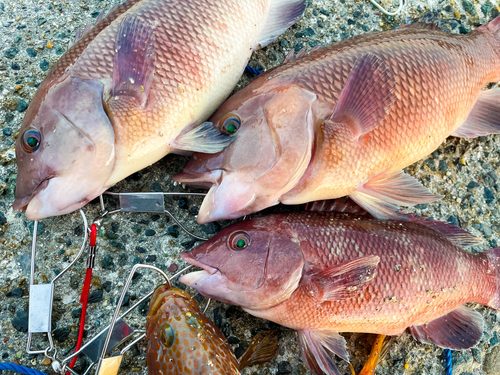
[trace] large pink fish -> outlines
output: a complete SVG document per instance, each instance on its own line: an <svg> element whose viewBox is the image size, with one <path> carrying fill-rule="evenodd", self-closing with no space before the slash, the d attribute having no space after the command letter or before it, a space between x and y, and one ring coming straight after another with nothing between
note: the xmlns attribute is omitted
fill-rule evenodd
<svg viewBox="0 0 500 375"><path fill-rule="evenodd" d="M299 18L305 9L305 0L128 0L99 22L68 50L52 69L37 91L26 112L16 145L18 172L14 208L20 210L25 209L28 219L36 219L73 212L125 177L155 162L177 147L169 144L186 126L191 130L183 137L183 147L203 152L218 152L232 140L220 136L219 130L205 126L197 127L221 104L237 83L253 50L266 45Z"/></svg>
<svg viewBox="0 0 500 375"><path fill-rule="evenodd" d="M339 374L328 353L334 353L348 361L345 341L337 332L363 332L397 336L408 328L416 339L425 343L433 343L443 348L466 349L478 344L483 331L483 317L477 312L463 305L468 302L475 302L500 310L500 248L473 255L456 246L477 243L477 239L465 231L450 224L410 217L408 221L390 221L343 213L300 212L270 215L240 222L225 228L214 237L182 256L187 262L204 269L182 276L180 281L196 289L205 296L240 306L251 314L297 330L304 361L319 374Z"/></svg>
<svg viewBox="0 0 500 375"><path fill-rule="evenodd" d="M292 204L349 196L378 218L401 218L398 206L429 202L439 199L413 178L403 173L404 168L432 152L449 136L472 137L500 132L500 89L481 91L485 84L500 80L500 17L466 35L449 34L434 29L433 24L419 23L389 31L356 36L327 47L315 49L302 57L287 59L284 64L263 74L226 101L209 121L223 129L239 128L235 141L222 152L214 155L195 153L183 171L174 177L177 181L210 188L198 214L198 223L243 216L279 203Z"/></svg>

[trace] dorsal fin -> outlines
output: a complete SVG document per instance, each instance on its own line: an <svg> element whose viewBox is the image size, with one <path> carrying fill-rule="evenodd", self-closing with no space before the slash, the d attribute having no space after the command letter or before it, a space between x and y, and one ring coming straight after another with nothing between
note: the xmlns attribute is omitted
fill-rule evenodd
<svg viewBox="0 0 500 375"><path fill-rule="evenodd" d="M440 20L437 14L432 12L428 12L416 22L399 26L398 29L411 29L432 30L443 30L440 26Z"/></svg>

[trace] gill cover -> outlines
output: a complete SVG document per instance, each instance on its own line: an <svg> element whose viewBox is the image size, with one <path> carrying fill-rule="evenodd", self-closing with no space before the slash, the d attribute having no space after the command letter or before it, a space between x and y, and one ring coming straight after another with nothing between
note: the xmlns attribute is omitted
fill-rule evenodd
<svg viewBox="0 0 500 375"><path fill-rule="evenodd" d="M174 177L179 182L200 186L211 186L198 214L198 223L204 223L216 220L237 218L279 203L280 197L295 186L305 171L311 159L313 136L313 124L312 105L317 95L294 86L290 86L270 93L262 93L243 101L237 110L228 111L228 107L235 106L230 100L213 117L213 123L217 123L226 116L228 112L239 118L241 123L233 143L219 154L213 155L195 154L183 171ZM242 100L235 94L235 101Z"/></svg>

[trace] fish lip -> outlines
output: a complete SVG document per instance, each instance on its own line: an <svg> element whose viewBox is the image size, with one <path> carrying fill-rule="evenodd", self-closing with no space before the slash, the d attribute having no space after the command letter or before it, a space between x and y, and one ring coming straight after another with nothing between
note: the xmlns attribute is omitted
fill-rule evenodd
<svg viewBox="0 0 500 375"><path fill-rule="evenodd" d="M186 184L192 187L194 186L207 189L210 189L212 186L220 184L224 170L222 169L215 169L210 171L200 173L187 171L187 172L182 171L173 176L174 181L181 183Z"/></svg>
<svg viewBox="0 0 500 375"><path fill-rule="evenodd" d="M50 175L41 181L38 185L33 191L30 195L23 198L15 198L15 199L12 205L13 209L17 211L25 211L32 200L39 192L46 188L50 180L57 176L54 174Z"/></svg>
<svg viewBox="0 0 500 375"><path fill-rule="evenodd" d="M212 275L218 272L220 273L220 271L216 268L210 266L206 264L202 263L197 260L188 252L184 252L180 253L180 255L183 260L189 264L201 268L206 271L210 275Z"/></svg>

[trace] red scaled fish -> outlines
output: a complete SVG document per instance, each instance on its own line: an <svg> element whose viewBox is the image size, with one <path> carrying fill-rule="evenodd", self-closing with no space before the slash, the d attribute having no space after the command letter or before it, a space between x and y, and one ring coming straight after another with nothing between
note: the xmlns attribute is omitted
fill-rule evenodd
<svg viewBox="0 0 500 375"><path fill-rule="evenodd" d="M500 80L500 17L466 35L449 34L433 29L433 24L419 23L389 31L356 36L327 47L316 49L299 58L287 58L282 65L263 74L226 101L210 120L220 128L232 130L239 127L235 141L217 155L194 154L182 172L174 177L179 182L210 188L199 211L198 222L203 223L215 220L240 217L279 203L292 204L349 196L377 218L402 218L397 206L430 202L439 198L431 193L413 178L403 173L404 168L432 152L449 136L472 137L500 132L500 89L481 91L485 84Z"/></svg>
<svg viewBox="0 0 500 375"><path fill-rule="evenodd" d="M477 243L477 239L464 230L449 224L410 216L408 221L391 221L369 218L365 216L324 212L300 212L270 215L240 222L225 228L214 237L182 256L184 260L203 269L183 276L179 281L196 289L205 296L240 306L251 314L297 330L303 358L310 368L318 374L340 374L329 354L334 353L348 361L344 338L337 332L363 332L398 336L408 327L416 340L452 349L467 349L477 344L481 337L484 323L481 314L463 305L468 302L475 302L500 310L500 247L474 255L457 246Z"/></svg>
<svg viewBox="0 0 500 375"><path fill-rule="evenodd" d="M202 152L218 152L231 141L217 129L204 125L197 127L221 104L237 83L253 50L266 45L300 17L305 7L305 0L127 0L102 19L62 56L39 87L25 115L16 146L18 172L14 208L26 211L26 216L31 220L73 212L127 176L155 162L176 148L169 144L186 126L192 131L183 136L183 147Z"/></svg>
<svg viewBox="0 0 500 375"><path fill-rule="evenodd" d="M149 375L182 375L197 374L240 375L239 369L268 361L274 357L278 347L277 335L273 331L262 332L255 337L246 351L238 361L222 333L217 328L212 321L203 314L195 300L186 292L176 288L169 289L167 285L161 285L155 290L150 303L146 327L146 332L148 343L146 356L148 365Z"/></svg>

